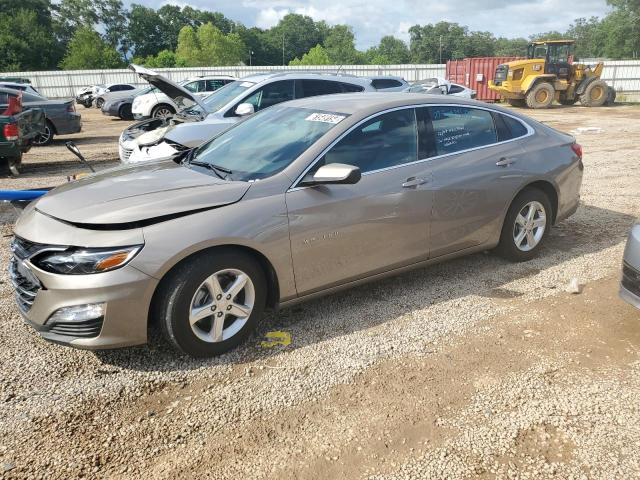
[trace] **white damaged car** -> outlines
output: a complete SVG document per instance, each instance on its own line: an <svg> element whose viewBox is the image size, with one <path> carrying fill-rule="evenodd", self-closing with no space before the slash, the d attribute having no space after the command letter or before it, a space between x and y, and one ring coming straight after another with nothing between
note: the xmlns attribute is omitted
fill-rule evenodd
<svg viewBox="0 0 640 480"><path fill-rule="evenodd" d="M344 93L384 91L388 88L376 88L373 83L380 84L381 77L364 77L326 72L282 71L252 75L228 84L203 99L181 86L151 70L135 65L130 65L130 69L171 98L181 108L174 116L166 118L156 118L136 123L124 130L119 138L119 153L122 163L133 163L169 159L197 146L227 129L245 117L270 106L293 99L313 96ZM387 77L392 80L404 80L398 77ZM395 82L392 87L398 88Z"/></svg>

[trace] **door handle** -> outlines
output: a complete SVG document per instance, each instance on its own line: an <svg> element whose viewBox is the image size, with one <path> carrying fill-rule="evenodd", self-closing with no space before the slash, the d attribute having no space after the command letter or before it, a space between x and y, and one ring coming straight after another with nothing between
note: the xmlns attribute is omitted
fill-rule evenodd
<svg viewBox="0 0 640 480"><path fill-rule="evenodd" d="M496 162L496 166L506 167L512 165L516 161L515 159L507 158L503 157L503 158Z"/></svg>
<svg viewBox="0 0 640 480"><path fill-rule="evenodd" d="M427 183L427 180L423 178L409 177L403 184L402 182L402 187L405 188L410 188L414 187Z"/></svg>

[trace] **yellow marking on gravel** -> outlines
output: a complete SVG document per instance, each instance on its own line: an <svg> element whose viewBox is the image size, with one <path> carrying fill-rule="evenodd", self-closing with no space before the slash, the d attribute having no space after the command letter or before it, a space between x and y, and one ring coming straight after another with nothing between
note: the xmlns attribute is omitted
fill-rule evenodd
<svg viewBox="0 0 640 480"><path fill-rule="evenodd" d="M265 333L265 337L269 341L262 341L260 345L264 348L272 348L278 346L287 346L291 344L291 334L287 332L281 331L273 331Z"/></svg>

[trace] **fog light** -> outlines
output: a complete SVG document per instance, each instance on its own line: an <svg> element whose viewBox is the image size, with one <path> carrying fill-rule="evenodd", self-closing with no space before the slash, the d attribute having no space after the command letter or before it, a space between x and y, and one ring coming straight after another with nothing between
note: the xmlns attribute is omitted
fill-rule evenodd
<svg viewBox="0 0 640 480"><path fill-rule="evenodd" d="M49 318L46 323L50 324L55 323L60 323L81 322L98 319L104 316L105 308L105 303L95 303L61 308L54 312Z"/></svg>

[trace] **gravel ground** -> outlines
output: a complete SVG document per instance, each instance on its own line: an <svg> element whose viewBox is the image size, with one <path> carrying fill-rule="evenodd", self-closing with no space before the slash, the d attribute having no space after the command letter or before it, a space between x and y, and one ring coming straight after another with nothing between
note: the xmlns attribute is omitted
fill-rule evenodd
<svg viewBox="0 0 640 480"><path fill-rule="evenodd" d="M640 128L640 107L620 106L606 109L558 108L530 114L564 131L590 126L601 128L576 135L586 154L582 204L575 215L552 231L540 257L524 264L510 264L490 254L478 254L371 284L269 315L247 345L214 360L195 360L179 356L154 337L148 346L95 354L45 343L21 322L5 273L12 224L2 224L0 292L0 478L358 478L385 479L430 478L628 478L640 475L640 371L640 326L637 312L617 299L617 278L626 232L639 214L640 174L636 154ZM0 188L31 188L57 184L83 169L59 141L52 146L34 150L25 156L24 174L19 179L0 179ZM78 145L97 168L112 166L117 155L117 136L127 123L102 117L94 110L83 110L84 132L76 136ZM287 347L262 348L263 335L274 330L290 332L293 342ZM563 291L574 277L586 288L575 296Z"/></svg>

